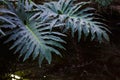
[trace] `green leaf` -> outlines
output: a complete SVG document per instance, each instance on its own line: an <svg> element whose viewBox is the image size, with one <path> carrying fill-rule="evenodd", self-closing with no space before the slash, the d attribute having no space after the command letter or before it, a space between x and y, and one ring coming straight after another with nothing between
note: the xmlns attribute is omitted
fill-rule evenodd
<svg viewBox="0 0 120 80"><path fill-rule="evenodd" d="M46 50L44 55L49 64L50 64L52 60L52 56L49 50Z"/></svg>
<svg viewBox="0 0 120 80"><path fill-rule="evenodd" d="M91 40L95 40L93 39L97 38L99 42L103 41L103 34L108 36L106 33L107 32L111 32L106 28L104 27L108 26L104 23L97 21L98 20L102 20L102 19L94 15L96 15L93 11L96 9L89 7L84 7L90 3L91 2L82 2L75 4L74 5L73 0L59 0L57 3L57 1L45 3L45 5L41 5L45 8L43 11L43 12L42 16L46 16L46 13L48 13L47 17L45 17L45 22L49 22L51 26L51 28L54 28L54 25L60 24L59 25L64 23L66 25L58 26L59 27L64 29L63 32L68 32L66 31L71 30L71 34L73 38L75 34L78 30L78 41L80 41L81 37L84 33L85 37L88 37L91 33ZM105 39L108 41L108 38L104 38ZM93 31L95 32L92 32ZM83 34L82 33L83 31Z"/></svg>
<svg viewBox="0 0 120 80"><path fill-rule="evenodd" d="M4 26L1 28L6 28L6 22L7 23L12 24L8 26L12 27L13 25L17 27L13 27L9 32L6 32L9 37L5 42L6 43L8 43L13 42L13 43L10 48L11 49L15 49L15 52L13 53L18 53L20 54L19 57L23 57L23 61L27 60L31 55L35 60L38 56L39 58L39 63L40 65L45 58L48 62L50 65L52 58L52 53L58 54L61 55L59 51L57 50L59 48L64 49L65 49L62 44L62 43L66 43L65 42L61 37L66 35L57 31L50 31L51 27L55 26L56 27L64 24L56 24L57 21L51 24L50 24L49 20L47 23L46 20L47 19L42 19L46 17L42 16L42 13L37 11L35 13L36 7L37 7L35 3L31 2L31 0L20 0L15 4L16 6L16 8L13 7L12 9L4 9L0 10L0 12L4 13L4 16L0 16L0 20L4 21L5 23L1 24L0 25L0 26ZM39 15L39 18L35 18L38 17ZM9 1L8 4L10 3ZM13 5L12 3L11 5ZM40 9L39 11L41 11ZM55 48L57 47L57 49Z"/></svg>

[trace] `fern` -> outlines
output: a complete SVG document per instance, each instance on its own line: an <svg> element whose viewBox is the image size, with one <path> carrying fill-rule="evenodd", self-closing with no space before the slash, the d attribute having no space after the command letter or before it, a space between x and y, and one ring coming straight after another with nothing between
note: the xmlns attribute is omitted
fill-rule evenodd
<svg viewBox="0 0 120 80"><path fill-rule="evenodd" d="M101 18L97 17L95 17L95 13L93 11L96 9L89 7L85 7L86 5L90 3L91 2L83 2L75 4L73 0L59 0L58 2L54 1L49 2L42 5L37 5L33 2L30 0L19 0L14 3L14 4L8 0L2 0L3 4L4 2L5 7L0 9L0 33L4 34L1 29L3 28L6 29L6 28L10 30L4 33L8 36L10 37L4 42L6 43L13 42L12 47L11 45L10 49L15 49L15 52L13 53L18 53L19 51L20 57L23 57L23 62L31 56L35 59L38 57L39 57L39 62L40 66L42 62L45 58L48 62L49 63L51 63L52 57L52 53L54 53L58 55L61 55L58 49L58 48L65 49L62 44L62 43L66 43L61 37L66 35L57 31L53 30L55 28L62 28L64 29L63 32L68 32L66 31L71 30L71 33L74 38L75 33L78 33L78 41L80 41L82 35L85 35L85 37L91 36L91 40L96 40L96 39L100 42L104 41L105 38L108 42L109 41L109 37L107 33L110 31L106 28L106 24L103 23L96 20L101 20Z"/></svg>
<svg viewBox="0 0 120 80"><path fill-rule="evenodd" d="M75 32L78 32L78 41L80 41L81 37L82 34L83 36L83 32L86 37L90 35L91 33L91 40L93 40L97 38L98 41L101 42L105 39L108 41L109 41L109 36L108 38L107 32L109 31L106 27L105 29L106 25L104 23L94 20L95 19L101 19L97 17L95 17L95 13L91 12L92 11L96 9L92 8L89 7L84 8L82 8L86 5L90 3L91 2L82 2L75 4L72 3L75 1L71 0L59 0L58 2L54 1L47 3L46 2L43 6L38 7L40 8L42 7L43 9L42 17L43 16L45 16L44 20L47 22L50 22L51 28L55 26L53 25L58 25L59 28L60 27L65 27L64 31L68 31L68 29L71 29L72 36L74 37ZM60 25L61 25L64 24L63 26L59 26ZM92 13L89 13L90 12Z"/></svg>
<svg viewBox="0 0 120 80"><path fill-rule="evenodd" d="M14 41L13 45L9 48L11 49L15 48L15 53L19 52L20 53L20 57L24 56L24 57L23 61L27 59L32 55L33 59L36 59L34 58L39 57L39 63L41 64L44 58L50 63L51 63L52 57L51 53L55 53L59 55L61 55L59 51L56 49L54 48L56 47L64 49L64 47L60 44L66 42L59 37L60 36L66 36L63 34L55 31L51 31L50 33L50 28L48 24L43 23L43 22L42 18L36 19L37 18L32 16L36 15L36 14L33 8L31 7L28 9L25 8L26 5L25 5L24 1L29 1L27 0L21 0L20 2L19 0L17 4L16 2L16 8L13 8L11 7L6 11L13 14L12 17L10 14L6 14L9 16L5 16L3 17L8 19L10 23L16 25L16 27L11 30L11 31L6 34L11 36L4 42L6 43L10 43L8 42ZM2 25L0 26L6 25L6 23ZM10 25L11 28L14 25ZM28 5L26 6L32 6L30 5L32 4ZM6 4L9 6L12 6L10 5ZM7 26L3 27L6 28L6 27ZM21 2L22 1L24 2Z"/></svg>

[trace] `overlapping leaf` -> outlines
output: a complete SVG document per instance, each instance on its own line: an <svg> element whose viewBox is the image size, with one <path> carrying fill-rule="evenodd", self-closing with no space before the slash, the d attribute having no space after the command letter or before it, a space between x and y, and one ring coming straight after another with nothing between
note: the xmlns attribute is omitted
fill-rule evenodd
<svg viewBox="0 0 120 80"><path fill-rule="evenodd" d="M39 63L41 64L44 58L50 63L51 63L52 57L52 53L57 53L55 54L61 55L59 51L56 48L56 47L64 49L64 47L60 44L66 42L59 37L60 36L65 36L64 34L54 31L50 31L49 23L43 23L42 17L39 17L39 19L35 19L37 18L33 16L37 15L36 14L34 10L32 8L26 9L24 3L18 1L18 2L15 9L13 8L12 10L2 11L2 12L6 13L4 12L15 14L13 15L7 14L7 17L5 14L4 18L8 18L6 19L10 22L9 23L16 25L18 27L13 28L9 33L6 34L10 35L9 39L5 41L5 43L12 42L10 41L14 41L13 45L9 48L11 49L15 48L15 53L18 52L20 53L20 57L23 56L24 56L24 60L28 59L32 54L33 59L36 59L34 58L39 57ZM20 0L23 1L29 1L27 0ZM0 26L2 26L6 24L6 23L2 25ZM29 6L29 4L26 5ZM11 24L10 28L12 26Z"/></svg>
<svg viewBox="0 0 120 80"><path fill-rule="evenodd" d="M83 9L83 5L84 6L90 3L91 2L82 2L75 4L72 2L75 0L59 0L58 2L54 1L47 3L46 3L42 6L44 9L43 14L42 12L42 16L45 16L44 20L46 21L50 21L51 23L51 27L53 27L55 25L65 24L62 26L58 26L61 27L65 26L65 30L63 31L68 31L66 30L71 29L72 36L74 37L75 32L78 32L78 40L79 42L81 38L81 34L82 35L84 34L86 37L91 34L91 40L93 40L97 38L98 41L101 42L102 42L104 38L105 39L109 41L109 36L108 38L107 31L108 31L105 24L101 22L95 20L93 19L98 18L94 16L95 14L93 12L94 9L90 7L84 7ZM99 17L98 19L100 19Z"/></svg>

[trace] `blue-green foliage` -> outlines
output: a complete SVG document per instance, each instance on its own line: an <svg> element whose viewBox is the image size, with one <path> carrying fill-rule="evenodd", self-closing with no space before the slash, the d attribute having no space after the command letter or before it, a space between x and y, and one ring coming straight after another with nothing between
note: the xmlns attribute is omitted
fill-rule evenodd
<svg viewBox="0 0 120 80"><path fill-rule="evenodd" d="M105 28L106 25L105 24L95 20L93 19L100 19L99 17L95 17L95 13L91 12L89 12L95 10L94 8L88 7L83 8L84 6L89 4L91 2L81 2L76 4L72 3L75 1L71 0L59 0L58 2L54 1L47 3L46 3L41 7L43 7L43 11L42 16L45 16L45 21L50 21L51 23L51 27L54 27L55 23L57 25L64 25L62 26L57 26L60 27L65 27L64 31L68 31L68 29L71 29L71 33L74 38L75 31L76 32L78 32L78 41L80 41L81 37L81 35L85 34L85 37L89 36L91 33L91 40L93 40L97 38L98 41L101 42L102 42L104 38L105 39L108 41L109 41L109 38L106 31L107 31L109 30Z"/></svg>
<svg viewBox="0 0 120 80"><path fill-rule="evenodd" d="M34 60L37 57L39 57L39 63L41 64L43 59L45 58L50 64L52 57L51 52L52 54L52 52L57 54L60 55L60 52L56 49L52 47L56 47L64 49L64 47L59 43L64 43L66 42L59 37L60 36L66 36L63 34L55 31L51 31L50 33L50 28L48 23L44 23L43 19L41 19L45 17L39 17L39 19L33 16L36 15L36 10L34 9L32 9L31 4L29 5L28 3L26 6L24 2L20 2L25 0L21 0L21 1L18 2L16 7L15 10L13 6L13 9L12 7L8 2L7 5L11 6L3 11L0 10L2 13L4 12L8 13L8 12L12 14L13 15L4 14L6 16L3 16L7 19L5 24L1 25L6 27L3 28L12 28L14 25L14 30L13 28L10 32L6 32L8 33L6 34L11 36L4 42L7 43L11 41L14 41L13 45L9 48L11 49L16 48L15 53L18 52L20 53L20 57L23 56L24 56L24 60L28 59L30 56L31 54L33 57ZM11 24L7 26L6 23L9 21ZM35 7L37 6L32 5ZM28 8L30 6L30 7L28 10ZM12 8L12 9L13 10L9 9Z"/></svg>
<svg viewBox="0 0 120 80"><path fill-rule="evenodd" d="M52 1L48 3L46 3L42 5L38 5L33 2L30 0L19 0L13 4L12 2L9 2L9 0L2 0L2 3L3 2L5 7L0 9L0 14L1 12L0 19L0 28L7 28L10 30L5 33L10 37L4 42L7 43L13 41L13 43L10 49L15 49L15 53L19 52L20 56L24 56L24 60L28 59L31 55L32 56L34 60L35 58L39 57L39 63L41 64L44 59L44 58L50 63L51 63L52 57L52 53L54 53L58 55L62 55L61 54L58 50L58 48L65 49L61 43L66 43L61 37L66 35L55 30L53 29L56 28L63 28L63 32L67 32L70 28L73 38L76 31L78 34L78 41L80 41L81 37L84 33L85 37L88 37L90 34L91 36L91 40L97 39L100 43L101 42L105 39L108 41L109 41L109 37L107 33L108 29L105 28L106 25L103 23L97 21L94 19L101 19L93 16L95 15L92 11L95 9L88 7L83 8L83 6L88 4L91 2L83 2L75 4L73 4L73 0L60 0L57 2ZM1 29L0 31L2 33L3 33Z"/></svg>

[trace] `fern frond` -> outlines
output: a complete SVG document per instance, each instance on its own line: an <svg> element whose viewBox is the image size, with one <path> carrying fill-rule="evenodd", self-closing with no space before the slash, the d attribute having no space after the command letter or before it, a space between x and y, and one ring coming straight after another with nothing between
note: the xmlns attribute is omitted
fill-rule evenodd
<svg viewBox="0 0 120 80"><path fill-rule="evenodd" d="M74 38L75 31L76 33L78 30L78 41L80 41L83 32L86 37L91 34L91 40L93 40L97 38L98 41L100 42L104 40L105 38L108 42L109 40L107 33L109 30L106 28L103 29L103 27L106 27L104 23L94 20L95 18L96 20L95 13L92 11L96 9L90 7L84 8L83 9L84 5L90 4L89 3L91 2L82 2L75 4L73 4L73 0L59 0L58 2L54 1L47 3L46 2L43 6L44 10L41 16L45 16L44 19L46 22L50 22L50 26L53 27L57 24L58 25L65 23L64 24L66 25L60 26L57 27L65 27L65 30L63 31L68 31L66 30L71 29L71 33ZM100 18L98 17L98 19L102 19Z"/></svg>
<svg viewBox="0 0 120 80"><path fill-rule="evenodd" d="M10 13L10 14L6 14L9 16L4 16L5 19L6 17L9 22L10 23L15 25L18 26L14 28L9 32L7 33L10 37L4 42L7 43L14 41L13 42L12 47L11 45L10 49L15 49L15 53L18 52L19 52L20 56L18 57L24 57L23 62L31 56L32 56L34 60L37 57L39 57L39 64L41 64L43 59L45 58L48 62L50 65L52 58L52 53L54 53L60 55L60 52L55 47L63 49L65 48L60 44L66 42L61 38L58 36L65 36L64 34L54 31L50 31L50 25L47 24L49 23L44 23L44 22L41 18L43 17L39 17L39 19L36 19L36 15L39 13L33 11L33 9L26 9L24 5L26 4L28 7L28 2L26 2L31 0L22 0L20 1L25 1L25 3L19 2L17 3L21 3L16 5L16 9L13 8L14 11L8 10L10 11L1 11L5 13ZM26 10L30 10L31 11L26 11ZM7 23L1 25L1 26L6 24ZM11 17L11 13L13 14ZM29 4L30 6L32 5L30 4ZM15 16L12 16L14 15L15 13Z"/></svg>

